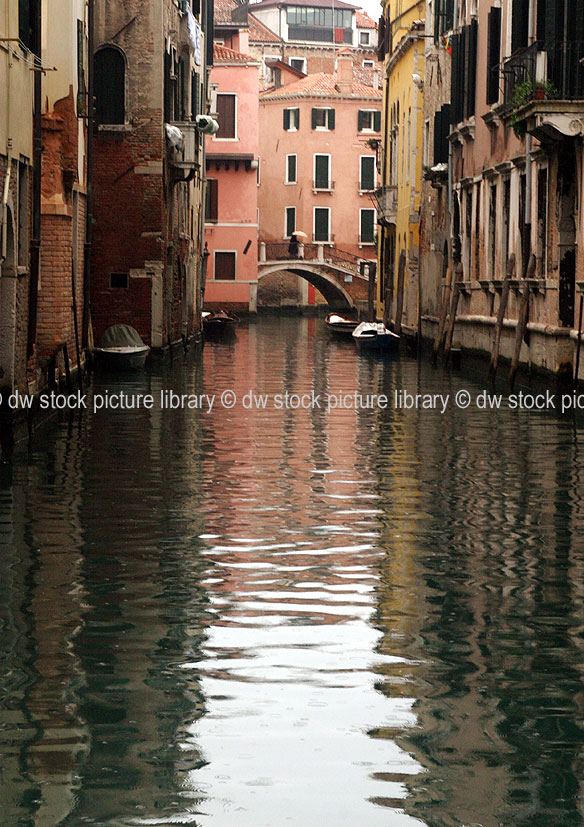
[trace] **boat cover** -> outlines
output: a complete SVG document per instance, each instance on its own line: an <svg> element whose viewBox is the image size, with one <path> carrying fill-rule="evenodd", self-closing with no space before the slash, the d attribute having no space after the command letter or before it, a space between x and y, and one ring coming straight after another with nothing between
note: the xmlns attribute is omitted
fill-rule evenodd
<svg viewBox="0 0 584 827"><path fill-rule="evenodd" d="M136 330L131 326L124 324L117 324L109 327L102 336L99 343L99 348L128 347L144 347L145 344Z"/></svg>

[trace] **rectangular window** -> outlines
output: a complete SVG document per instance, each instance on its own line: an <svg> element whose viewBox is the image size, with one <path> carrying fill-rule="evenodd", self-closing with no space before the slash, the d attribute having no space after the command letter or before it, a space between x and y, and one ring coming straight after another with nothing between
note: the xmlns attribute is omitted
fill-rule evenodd
<svg viewBox="0 0 584 827"><path fill-rule="evenodd" d="M487 67L487 81L486 100L487 104L492 104L497 102L499 97L499 74L500 52L501 28L501 7L493 7L490 11L488 17Z"/></svg>
<svg viewBox="0 0 584 827"><path fill-rule="evenodd" d="M359 189L362 191L371 191L375 189L375 156L361 156L360 161L360 180Z"/></svg>
<svg viewBox="0 0 584 827"><path fill-rule="evenodd" d="M191 75L191 119L194 120L199 113L199 77L197 73L193 71Z"/></svg>
<svg viewBox="0 0 584 827"><path fill-rule="evenodd" d="M218 179L207 179L207 185L205 207L205 220L209 222L216 221L218 220Z"/></svg>
<svg viewBox="0 0 584 827"><path fill-rule="evenodd" d="M374 61L372 60L363 60L363 62L362 64L364 68L374 68Z"/></svg>
<svg viewBox="0 0 584 827"><path fill-rule="evenodd" d="M546 272L547 248L547 168L543 168L538 171L537 200L537 249L536 254L539 261L539 275L544 278Z"/></svg>
<svg viewBox="0 0 584 827"><path fill-rule="evenodd" d="M335 110L331 108L325 108L319 107L312 109L312 129L334 130L335 126Z"/></svg>
<svg viewBox="0 0 584 827"><path fill-rule="evenodd" d="M290 154L286 156L286 183L288 184L297 183L297 154Z"/></svg>
<svg viewBox="0 0 584 827"><path fill-rule="evenodd" d="M330 235L330 208L314 207L314 241L327 242L331 240Z"/></svg>
<svg viewBox="0 0 584 827"><path fill-rule="evenodd" d="M330 155L318 154L314 154L314 184L313 188L316 190L331 190L330 171Z"/></svg>
<svg viewBox="0 0 584 827"><path fill-rule="evenodd" d="M289 239L295 231L296 227L296 208L292 206L293 207L285 207L285 237Z"/></svg>
<svg viewBox="0 0 584 827"><path fill-rule="evenodd" d="M287 108L283 110L283 127L285 131L294 131L299 129L299 108Z"/></svg>
<svg viewBox="0 0 584 827"><path fill-rule="evenodd" d="M214 278L217 280L235 280L236 276L236 252L232 251L215 251L214 256Z"/></svg>
<svg viewBox="0 0 584 827"><path fill-rule="evenodd" d="M358 110L358 132L380 132L381 126L381 112L372 110Z"/></svg>
<svg viewBox="0 0 584 827"><path fill-rule="evenodd" d="M232 140L236 139L236 95L232 93L217 93L217 109L219 129L214 138Z"/></svg>
<svg viewBox="0 0 584 827"><path fill-rule="evenodd" d="M368 32L360 32L359 37L359 44L363 46L368 46L370 43L370 33Z"/></svg>
<svg viewBox="0 0 584 827"><path fill-rule="evenodd" d="M129 285L129 277L128 273L114 272L110 274L110 288L115 289L127 289Z"/></svg>
<svg viewBox="0 0 584 827"><path fill-rule="evenodd" d="M299 72L306 73L306 58L290 58L289 61L290 66Z"/></svg>
<svg viewBox="0 0 584 827"><path fill-rule="evenodd" d="M375 226L375 209L364 208L366 209L360 209L360 220L359 243L364 244L374 244Z"/></svg>

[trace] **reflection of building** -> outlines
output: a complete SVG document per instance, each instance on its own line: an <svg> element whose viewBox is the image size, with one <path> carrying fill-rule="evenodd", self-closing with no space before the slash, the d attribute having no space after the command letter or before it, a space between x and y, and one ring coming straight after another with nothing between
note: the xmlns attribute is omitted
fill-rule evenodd
<svg viewBox="0 0 584 827"><path fill-rule="evenodd" d="M213 26L207 19L208 4L175 3L170 0L156 0L145 15L140 0L96 0L95 75L96 120L95 226L92 289L92 312L97 338L110 323L130 323L153 348L162 348L192 335L197 325L201 272L203 152L201 136L194 123L198 114L206 112L206 64L213 59L203 33Z"/></svg>
<svg viewBox="0 0 584 827"><path fill-rule="evenodd" d="M422 0L402 13L402 4L389 0L384 5L383 30L380 34L380 52L385 56L384 81L384 112L382 165L380 187L378 191L378 216L381 227L379 242L378 312L382 314L387 301L390 305L389 317L394 317L403 305L407 324L417 325L420 198L420 188L422 171L423 97L424 55L424 5ZM405 266L402 293L397 290L400 258ZM417 74L421 83L412 82Z"/></svg>
<svg viewBox="0 0 584 827"><path fill-rule="evenodd" d="M205 230L205 240L209 253L205 291L205 308L230 306L233 310L256 311L258 252L258 119L259 63L249 55L247 27L235 28L230 39L224 38L226 45L214 45L214 66L210 77L216 93L219 128L218 134L206 137L207 200Z"/></svg>

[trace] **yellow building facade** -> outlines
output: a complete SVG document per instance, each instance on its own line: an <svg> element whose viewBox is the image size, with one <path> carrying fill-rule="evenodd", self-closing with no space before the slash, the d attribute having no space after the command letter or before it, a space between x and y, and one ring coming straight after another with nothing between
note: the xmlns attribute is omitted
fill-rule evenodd
<svg viewBox="0 0 584 827"><path fill-rule="evenodd" d="M396 327L417 332L419 311L418 286L419 233L424 135L423 110L425 2L409 5L399 0L388 0L385 4L380 36L380 54L384 60L382 143L380 158L381 188L377 191L378 211L378 255L377 314L395 322Z"/></svg>

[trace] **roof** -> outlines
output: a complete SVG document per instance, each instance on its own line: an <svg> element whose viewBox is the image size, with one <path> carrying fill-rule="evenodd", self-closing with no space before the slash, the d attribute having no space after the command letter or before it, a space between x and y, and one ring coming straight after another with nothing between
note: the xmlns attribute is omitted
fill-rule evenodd
<svg viewBox="0 0 584 827"><path fill-rule="evenodd" d="M274 6L304 6L324 8L347 9L356 10L359 7L347 3L342 0L262 0L258 3L251 3L249 7L252 10L266 8Z"/></svg>
<svg viewBox="0 0 584 827"><path fill-rule="evenodd" d="M228 62L255 62L254 56L244 54L214 42L213 50L214 60L219 62L223 61Z"/></svg>
<svg viewBox="0 0 584 827"><path fill-rule="evenodd" d="M253 42L265 42L280 43L284 41L273 32L252 14L248 13L249 31L249 40Z"/></svg>
<svg viewBox="0 0 584 827"><path fill-rule="evenodd" d="M337 84L337 76L326 73L318 73L309 75L275 90L271 90L261 95L262 99L271 99L285 97L341 97ZM382 91L367 85L357 80L353 79L351 95L357 97L382 98Z"/></svg>
<svg viewBox="0 0 584 827"><path fill-rule="evenodd" d="M377 29L377 25L373 19L363 10L357 10L356 15L356 27L362 29Z"/></svg>
<svg viewBox="0 0 584 827"><path fill-rule="evenodd" d="M214 24L225 24L232 23L231 11L239 6L234 0L214 0Z"/></svg>

